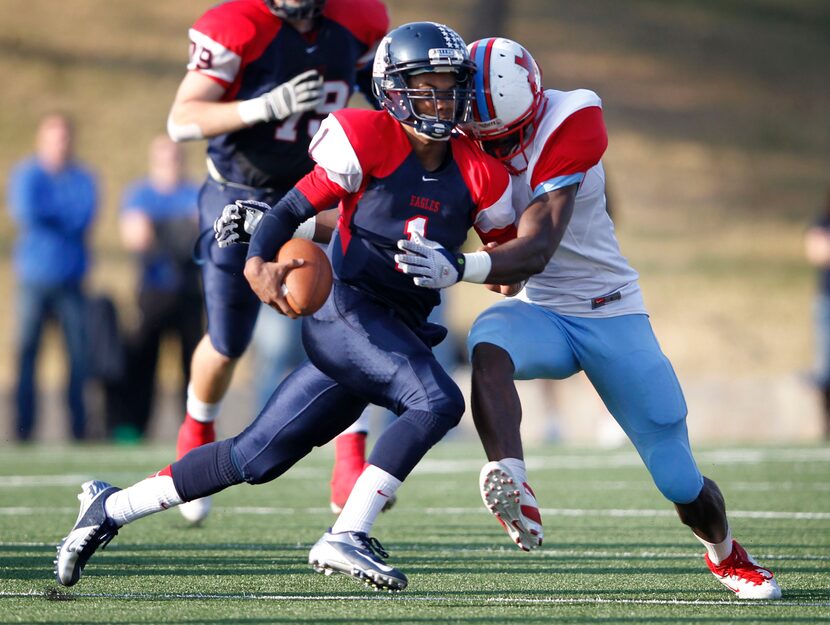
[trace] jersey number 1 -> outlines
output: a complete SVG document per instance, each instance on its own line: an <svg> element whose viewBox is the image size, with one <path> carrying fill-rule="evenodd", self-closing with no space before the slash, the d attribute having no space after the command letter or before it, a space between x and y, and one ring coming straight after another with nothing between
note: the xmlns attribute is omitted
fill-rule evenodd
<svg viewBox="0 0 830 625"><path fill-rule="evenodd" d="M415 216L405 222L404 233L408 239L412 239L413 234L417 233L422 237L426 238L426 230L428 218L424 216ZM400 264L396 263L396 269L402 272L403 270Z"/></svg>

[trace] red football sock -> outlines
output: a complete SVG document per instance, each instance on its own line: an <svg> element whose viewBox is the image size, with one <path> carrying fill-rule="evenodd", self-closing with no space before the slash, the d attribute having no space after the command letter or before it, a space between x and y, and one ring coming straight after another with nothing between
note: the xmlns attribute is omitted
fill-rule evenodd
<svg viewBox="0 0 830 625"><path fill-rule="evenodd" d="M214 422L201 422L194 419L188 414L187 414L179 430L177 441L176 456L178 460L193 449L216 440Z"/></svg>
<svg viewBox="0 0 830 625"><path fill-rule="evenodd" d="M338 436L335 440L335 461L331 481L332 501L342 508L355 483L366 465L365 456L365 450L367 434L363 432L355 432Z"/></svg>

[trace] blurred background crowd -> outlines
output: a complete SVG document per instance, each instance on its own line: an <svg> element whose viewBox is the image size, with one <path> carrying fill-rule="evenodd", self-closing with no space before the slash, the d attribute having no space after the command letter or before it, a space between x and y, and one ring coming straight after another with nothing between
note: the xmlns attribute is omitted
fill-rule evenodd
<svg viewBox="0 0 830 625"><path fill-rule="evenodd" d="M826 437L830 411L830 85L830 7L819 1L661 2L654 0L564 2L541 0L460 0L456 3L387 1L393 26L424 18L446 22L469 40L494 34L520 38L546 70L544 86L565 90L586 87L601 95L611 143L605 158L622 251L639 270L653 324L686 390L693 440L814 440ZM180 420L190 358L204 328L197 259L196 195L205 173L202 143L178 145L164 135L166 117L187 61L187 28L214 1L172 0L162 3L115 3L93 0L53 3L42 0L3 0L0 66L8 80L0 97L0 190L4 199L0 238L0 442L43 440L171 440ZM563 440L614 445L622 439L587 382L577 378L562 383L520 382L529 441ZM265 309L226 406L225 435L233 434L252 418L278 379L302 357L298 324ZM463 341L470 323L496 296L468 283L448 290L441 313L451 332L440 357L465 390L469 385ZM466 416L459 435L472 432Z"/></svg>

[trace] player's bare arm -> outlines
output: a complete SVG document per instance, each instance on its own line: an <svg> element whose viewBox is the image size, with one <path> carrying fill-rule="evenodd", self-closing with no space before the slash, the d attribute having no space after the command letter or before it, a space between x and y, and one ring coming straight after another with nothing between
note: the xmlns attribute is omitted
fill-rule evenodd
<svg viewBox="0 0 830 625"><path fill-rule="evenodd" d="M174 140L188 140L211 137L245 128L246 124L241 119L238 108L238 102L220 102L226 88L210 78L195 71L189 71L180 84L168 117L168 132Z"/></svg>
<svg viewBox="0 0 830 625"><path fill-rule="evenodd" d="M339 215L339 209L335 208L322 211L315 216L315 229L312 240L317 243L321 243L325 244L329 243L336 228Z"/></svg>
<svg viewBox="0 0 830 625"><path fill-rule="evenodd" d="M415 284L429 288L445 288L460 280L489 284L510 285L509 289L502 291L506 295L513 294L516 285L544 269L560 243L572 215L578 185L574 184L542 194L530 204L521 217L518 225L516 238L498 246L488 246L483 250L470 254L451 254L440 245L424 237L416 235L410 240L399 240L398 246L405 254L396 255L396 261L405 273L413 275Z"/></svg>
<svg viewBox="0 0 830 625"><path fill-rule="evenodd" d="M293 114L313 110L321 102L323 79L316 70L308 70L275 87L262 95L248 100L225 102L220 101L226 89L211 78L194 71L189 72L180 84L168 120L168 132L173 140L180 141L207 138L235 131L259 123L285 119Z"/></svg>
<svg viewBox="0 0 830 625"><path fill-rule="evenodd" d="M490 255L492 264L486 283L508 285L520 282L543 270L559 246L572 214L578 185L571 185L544 194L532 202L521 216L517 228L517 238L485 251Z"/></svg>

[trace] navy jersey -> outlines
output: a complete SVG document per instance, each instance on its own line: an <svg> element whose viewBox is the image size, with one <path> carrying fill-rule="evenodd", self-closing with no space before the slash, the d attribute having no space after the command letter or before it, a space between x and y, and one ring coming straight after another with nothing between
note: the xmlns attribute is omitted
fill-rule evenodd
<svg viewBox="0 0 830 625"><path fill-rule="evenodd" d="M437 171L426 171L418 160L401 125L386 112L350 109L334 113L325 120L310 147L310 154L317 164L315 170L298 183L297 188L319 211L329 207L333 198L339 199L340 213L337 231L328 249L336 278L386 303L413 327L422 326L432 308L440 301L439 292L416 286L411 277L401 272L394 260L397 241L417 232L456 252L465 242L469 228L474 227L484 241L505 239L513 236L514 211L512 207L510 179L504 167L463 136L453 136L449 143L449 158Z"/></svg>
<svg viewBox="0 0 830 625"><path fill-rule="evenodd" d="M359 69L369 64L377 43L385 33L389 24L385 6L378 0L329 0L315 30L304 35L269 11L262 0L230 0L207 11L190 29L191 51L188 69L209 77L225 87L224 101L247 100L263 94L306 70L317 69L324 79L322 103L313 111L292 115L284 120L259 124L209 139L208 155L225 179L250 186L287 190L312 169L313 163L307 153L309 142L327 114L345 107L353 91Z"/></svg>

